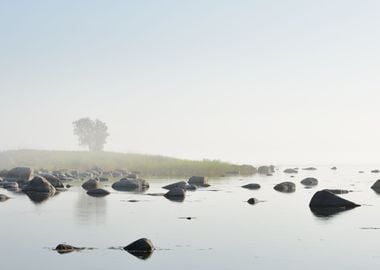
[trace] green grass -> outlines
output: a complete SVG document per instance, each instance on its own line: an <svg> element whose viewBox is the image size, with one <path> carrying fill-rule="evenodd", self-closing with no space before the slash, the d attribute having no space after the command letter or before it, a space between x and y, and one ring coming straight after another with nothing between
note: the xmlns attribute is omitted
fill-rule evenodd
<svg viewBox="0 0 380 270"><path fill-rule="evenodd" d="M154 155L150 155L110 152L61 151L23 150L13 150L9 151L0 152L0 169L7 169L18 166L30 166L36 169L46 169L50 170L69 169L85 170L97 166L105 170L124 169L131 171L139 171L145 176L170 177L186 177L194 175L203 175L212 177L225 175L228 172L237 171L242 175L250 175L256 173L256 169L252 166L248 165L238 165L216 160L204 160L200 161L186 160Z"/></svg>

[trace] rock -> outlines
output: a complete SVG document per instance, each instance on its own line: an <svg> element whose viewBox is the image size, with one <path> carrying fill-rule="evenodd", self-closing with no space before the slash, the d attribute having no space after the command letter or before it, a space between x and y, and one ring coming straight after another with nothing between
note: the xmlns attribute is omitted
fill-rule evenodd
<svg viewBox="0 0 380 270"><path fill-rule="evenodd" d="M314 186L318 185L318 180L315 178L309 177L304 179L301 181L301 185L302 184L306 186Z"/></svg>
<svg viewBox="0 0 380 270"><path fill-rule="evenodd" d="M8 200L9 199L10 199L7 195L1 194L0 195L0 202L3 202Z"/></svg>
<svg viewBox="0 0 380 270"><path fill-rule="evenodd" d="M318 170L314 167L306 167L308 168L303 168L303 170L307 170L309 171Z"/></svg>
<svg viewBox="0 0 380 270"><path fill-rule="evenodd" d="M198 188L194 185L185 184L187 185L184 187L184 190L189 191L194 191Z"/></svg>
<svg viewBox="0 0 380 270"><path fill-rule="evenodd" d="M171 189L165 194L164 195L167 199L175 201L184 201L185 197L185 190L181 188L176 187L176 188Z"/></svg>
<svg viewBox="0 0 380 270"><path fill-rule="evenodd" d="M33 173L34 172L32 168L26 167L16 167L7 172L5 179L10 182L16 182L25 183L29 181L32 177Z"/></svg>
<svg viewBox="0 0 380 270"><path fill-rule="evenodd" d="M144 191L149 188L149 184L146 180L140 179L132 179L124 178L114 183L112 186L113 189L120 191Z"/></svg>
<svg viewBox="0 0 380 270"><path fill-rule="evenodd" d="M252 205L257 203L259 201L257 199L253 198L249 198L247 202Z"/></svg>
<svg viewBox="0 0 380 270"><path fill-rule="evenodd" d="M59 178L54 175L45 173L43 173L39 175L42 176L44 178L56 188L64 188L64 184L61 182Z"/></svg>
<svg viewBox="0 0 380 270"><path fill-rule="evenodd" d="M95 197L102 197L106 196L110 194L110 192L104 189L99 188L97 189L91 189L88 191L87 192L88 195Z"/></svg>
<svg viewBox="0 0 380 270"><path fill-rule="evenodd" d="M259 184L255 183L251 183L249 184L243 185L242 187L247 189L254 190L260 189L261 187Z"/></svg>
<svg viewBox="0 0 380 270"><path fill-rule="evenodd" d="M380 180L378 180L371 186L371 190L372 188L376 193L380 193Z"/></svg>
<svg viewBox="0 0 380 270"><path fill-rule="evenodd" d="M202 186L207 184L207 179L208 181L207 177L203 176L193 176L189 178L188 183L188 184L198 186Z"/></svg>
<svg viewBox="0 0 380 270"><path fill-rule="evenodd" d="M180 188L185 189L185 188L187 184L185 181L179 181L181 182L177 182L172 184L167 185L161 188L169 190L175 188Z"/></svg>
<svg viewBox="0 0 380 270"><path fill-rule="evenodd" d="M282 172L290 174L295 174L299 172L295 169L294 169L288 168L290 169L286 169Z"/></svg>
<svg viewBox="0 0 380 270"><path fill-rule="evenodd" d="M312 212L318 216L327 216L332 215L338 213L342 211L349 210L359 206L361 206L357 204L342 198L332 193L327 190L323 190L315 193L310 201L309 206Z"/></svg>
<svg viewBox="0 0 380 270"><path fill-rule="evenodd" d="M83 188L88 191L88 190L95 189L99 188L100 186L100 182L95 179L90 179L82 184L82 188Z"/></svg>
<svg viewBox="0 0 380 270"><path fill-rule="evenodd" d="M19 184L16 182L9 182L6 181L2 182L2 187L5 189L12 191L18 191L19 189Z"/></svg>
<svg viewBox="0 0 380 270"><path fill-rule="evenodd" d="M146 259L150 257L154 250L155 249L151 240L144 238L140 238L142 239L137 240L123 248L125 250L131 254L141 259Z"/></svg>
<svg viewBox="0 0 380 270"><path fill-rule="evenodd" d="M27 185L23 187L23 191L26 192L35 192L46 193L50 195L54 195L56 191L56 190L53 185L44 178L40 176L36 176L30 181L29 181Z"/></svg>
<svg viewBox="0 0 380 270"><path fill-rule="evenodd" d="M277 191L287 193L295 192L296 188L296 185L292 182L283 182L274 186L274 189Z"/></svg>
<svg viewBox="0 0 380 270"><path fill-rule="evenodd" d="M346 194L353 191L349 190L337 189L326 189L324 190L331 192L329 193L338 194Z"/></svg>

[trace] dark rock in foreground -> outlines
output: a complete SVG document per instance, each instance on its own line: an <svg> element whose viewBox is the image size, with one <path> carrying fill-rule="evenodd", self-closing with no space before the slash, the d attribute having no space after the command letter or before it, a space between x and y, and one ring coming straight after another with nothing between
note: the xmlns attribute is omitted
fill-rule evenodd
<svg viewBox="0 0 380 270"><path fill-rule="evenodd" d="M55 194L56 190L52 184L44 178L40 176L36 176L30 181L29 181L27 185L23 187L23 191L26 192L33 192L46 193L50 195L51 196Z"/></svg>
<svg viewBox="0 0 380 270"><path fill-rule="evenodd" d="M3 202L8 200L9 199L10 199L7 195L1 194L0 195L0 202Z"/></svg>
<svg viewBox="0 0 380 270"><path fill-rule="evenodd" d="M87 192L88 195L95 197L102 197L106 196L110 194L110 192L104 189L99 188L97 189L92 189L88 191Z"/></svg>
<svg viewBox="0 0 380 270"><path fill-rule="evenodd" d="M327 216L332 215L338 213L342 211L349 210L359 206L361 206L357 204L342 198L334 194L327 190L323 190L315 193L310 201L309 206L312 212L318 216Z"/></svg>
<svg viewBox="0 0 380 270"><path fill-rule="evenodd" d="M283 182L274 186L274 189L277 191L287 193L295 192L296 188L296 185L292 182Z"/></svg>
<svg viewBox="0 0 380 270"><path fill-rule="evenodd" d="M309 177L304 179L301 181L301 185L302 184L306 186L314 186L318 185L318 181L317 179L312 177Z"/></svg>
<svg viewBox="0 0 380 270"><path fill-rule="evenodd" d="M95 189L99 188L100 186L100 182L95 179L90 179L82 184L82 188L83 188L88 191L88 190Z"/></svg>
<svg viewBox="0 0 380 270"><path fill-rule="evenodd" d="M203 176L193 176L189 178L188 183L188 184L198 186L203 186L207 184L207 177Z"/></svg>
<svg viewBox="0 0 380 270"><path fill-rule="evenodd" d="M174 188L180 188L185 189L185 188L187 184L185 181L181 181L179 182L178 182L164 186L164 187L161 188L165 189L170 190Z"/></svg>
<svg viewBox="0 0 380 270"><path fill-rule="evenodd" d="M174 201L178 201L180 202L184 201L185 197L185 190L177 187L170 190L164 195L167 199Z"/></svg>
<svg viewBox="0 0 380 270"><path fill-rule="evenodd" d="M142 238L124 247L124 250L137 257L140 259L144 259L144 260L150 257L154 250L155 249L151 240L144 238Z"/></svg>
<svg viewBox="0 0 380 270"><path fill-rule="evenodd" d="M251 183L249 184L243 185L242 187L247 189L254 190L260 189L261 187L259 184L255 183Z"/></svg>

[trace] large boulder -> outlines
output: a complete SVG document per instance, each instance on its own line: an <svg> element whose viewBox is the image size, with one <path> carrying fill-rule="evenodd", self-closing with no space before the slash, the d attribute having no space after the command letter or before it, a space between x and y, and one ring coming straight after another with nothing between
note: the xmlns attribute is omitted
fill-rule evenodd
<svg viewBox="0 0 380 270"><path fill-rule="evenodd" d="M6 176L5 177L6 180L10 182L14 182L25 183L32 179L33 175L33 169L28 167L17 167L8 171Z"/></svg>
<svg viewBox="0 0 380 270"><path fill-rule="evenodd" d="M180 202L184 200L185 198L185 190L181 188L177 187L172 189L171 189L165 194L163 195L168 199L174 201L180 201Z"/></svg>
<svg viewBox="0 0 380 270"><path fill-rule="evenodd" d="M32 180L28 182L28 184L23 187L23 191L27 193L28 192L33 192L46 193L50 195L54 195L56 191L56 190L52 184L44 178L40 176L35 176Z"/></svg>
<svg viewBox="0 0 380 270"><path fill-rule="evenodd" d="M301 181L301 185L302 184L306 186L314 186L318 185L318 181L317 179L312 177L309 177L304 179Z"/></svg>
<svg viewBox="0 0 380 270"><path fill-rule="evenodd" d="M360 205L342 198L334 194L327 190L322 190L315 193L310 201L309 206L312 212L318 216L328 216L343 211L352 209L356 207L361 206Z"/></svg>
<svg viewBox="0 0 380 270"><path fill-rule="evenodd" d="M250 183L248 184L242 186L242 187L247 189L254 190L260 189L261 187L259 184L255 183Z"/></svg>
<svg viewBox="0 0 380 270"><path fill-rule="evenodd" d="M146 259L150 257L154 250L155 249L153 245L152 241L146 238L142 238L140 239L135 241L123 248L125 250L131 254L141 259Z"/></svg>
<svg viewBox="0 0 380 270"><path fill-rule="evenodd" d="M45 173L41 173L40 176L42 176L44 178L56 188L64 188L64 185L59 178L52 174Z"/></svg>
<svg viewBox="0 0 380 270"><path fill-rule="evenodd" d="M149 184L146 180L142 179L132 179L124 178L116 182L112 185L112 188L119 191L144 191L149 188Z"/></svg>
<svg viewBox="0 0 380 270"><path fill-rule="evenodd" d="M95 189L99 188L100 186L100 182L98 180L94 179L90 179L88 180L82 184L82 188L88 191L88 190Z"/></svg>
<svg viewBox="0 0 380 270"><path fill-rule="evenodd" d="M179 182L174 183L161 187L164 189L170 190L174 188L180 188L185 189L185 188L187 184L185 181L181 181Z"/></svg>
<svg viewBox="0 0 380 270"><path fill-rule="evenodd" d="M203 186L207 185L207 182L208 178L204 176L193 176L189 178L188 183L188 184L198 186Z"/></svg>
<svg viewBox="0 0 380 270"><path fill-rule="evenodd" d="M87 191L87 194L94 197L102 197L106 196L110 194L110 192L104 189L99 188L97 189L91 189Z"/></svg>
<svg viewBox="0 0 380 270"><path fill-rule="evenodd" d="M283 182L274 186L274 189L277 191L287 193L295 192L296 188L296 185L292 182Z"/></svg>

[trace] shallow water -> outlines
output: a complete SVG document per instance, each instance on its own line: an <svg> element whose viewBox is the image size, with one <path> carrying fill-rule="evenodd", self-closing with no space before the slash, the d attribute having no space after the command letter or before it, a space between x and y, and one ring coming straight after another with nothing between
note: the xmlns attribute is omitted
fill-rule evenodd
<svg viewBox="0 0 380 270"><path fill-rule="evenodd" d="M35 204L26 195L12 193L0 188L0 193L10 196L10 200L0 203L0 261L2 269L60 269L76 269L80 267L95 269L119 268L138 269L239 269L251 267L257 269L366 269L378 269L380 265L379 247L380 231L372 228L380 228L380 196L369 188L380 176L369 172L373 167L352 167L346 166L334 171L326 167L317 167L318 171L302 171L293 178L281 172L282 168L272 176L233 177L209 180L211 187L188 192L184 203L172 202L161 196L152 196L112 190L109 183L105 185L112 195L102 198L89 197L79 185L41 203ZM310 211L308 204L313 194L322 188L341 188L355 191L341 197L366 205L329 217L317 217ZM157 249L148 260L141 260L118 248L124 246L142 237L150 238ZM66 243L81 247L90 247L95 249L61 255L51 249L60 243ZM298 187L295 193L285 194L273 190L273 185L283 181L294 181ZM159 180L149 180L151 186L147 193L164 193L162 186L183 179ZM319 186L306 190L299 182L308 175L319 179ZM259 183L262 189L251 191L240 187L249 182ZM246 202L251 196L263 201L255 205L250 205ZM358 170L365 170L364 174L359 174ZM193 217L190 221L183 217Z"/></svg>

